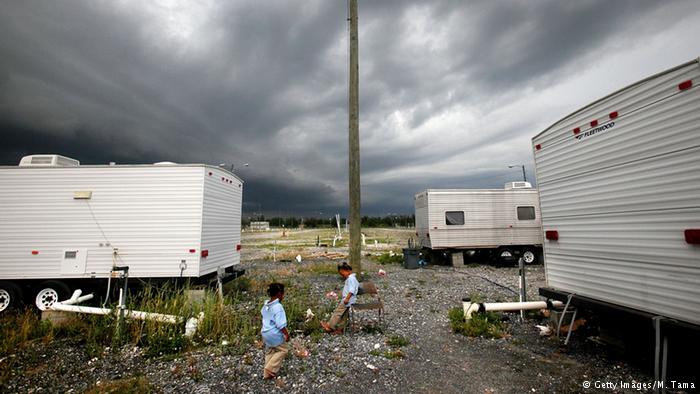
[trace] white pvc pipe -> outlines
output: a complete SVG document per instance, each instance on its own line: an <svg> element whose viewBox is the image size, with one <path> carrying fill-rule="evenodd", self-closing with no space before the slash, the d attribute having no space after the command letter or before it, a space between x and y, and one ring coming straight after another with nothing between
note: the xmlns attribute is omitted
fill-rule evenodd
<svg viewBox="0 0 700 394"><path fill-rule="evenodd" d="M492 303L483 303L484 309L486 311L518 311L522 310L545 309L548 307L547 303L544 301L531 301L527 302L514 302Z"/></svg>
<svg viewBox="0 0 700 394"><path fill-rule="evenodd" d="M51 310L69 312L102 315L108 315L112 313L113 309L73 305L93 298L93 293L81 297L82 291L79 289L75 291L69 300L54 303L50 308ZM124 317L139 320L153 320L166 323L177 324L185 321L185 318L180 316L140 311L129 310L123 309ZM186 330L185 335L190 338L196 331L200 320L203 318L204 314L200 313L199 318L191 318L186 320Z"/></svg>
<svg viewBox="0 0 700 394"><path fill-rule="evenodd" d="M61 302L62 304L67 305L71 305L78 304L85 301L92 299L94 296L93 294L89 294L84 296L81 296L82 292L82 290L78 289L74 291L74 292L70 299Z"/></svg>
<svg viewBox="0 0 700 394"><path fill-rule="evenodd" d="M124 310L124 317L140 320L154 320L162 322L177 324L185 319L179 316L129 310ZM111 314L114 310L105 308L92 307L73 305L67 305L62 302L52 304L51 309L59 311L82 313L90 314L105 315Z"/></svg>
<svg viewBox="0 0 700 394"><path fill-rule="evenodd" d="M471 319L472 314L478 311L514 311L529 310L546 309L550 307L550 306L558 308L563 307L564 303L560 301L551 301L549 304L545 301L531 301L527 302L514 302L492 303L479 303L463 302L464 314L467 320Z"/></svg>

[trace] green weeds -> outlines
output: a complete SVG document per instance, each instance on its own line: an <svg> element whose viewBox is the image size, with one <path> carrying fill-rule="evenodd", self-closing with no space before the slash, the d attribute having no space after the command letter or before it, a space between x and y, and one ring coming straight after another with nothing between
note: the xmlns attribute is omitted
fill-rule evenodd
<svg viewBox="0 0 700 394"><path fill-rule="evenodd" d="M479 313L475 313L469 321L465 320L463 308L459 307L449 309L448 316L453 332L462 334L469 337L501 338L505 335L504 328L499 315L493 312Z"/></svg>
<svg viewBox="0 0 700 394"><path fill-rule="evenodd" d="M401 335L397 334L396 335L392 335L388 338L386 342L389 346L396 347L402 347L406 346L410 344L410 341L406 338Z"/></svg>
<svg viewBox="0 0 700 394"><path fill-rule="evenodd" d="M376 261L381 265L394 264L401 264L403 261L403 255L399 252L390 251L375 257Z"/></svg>

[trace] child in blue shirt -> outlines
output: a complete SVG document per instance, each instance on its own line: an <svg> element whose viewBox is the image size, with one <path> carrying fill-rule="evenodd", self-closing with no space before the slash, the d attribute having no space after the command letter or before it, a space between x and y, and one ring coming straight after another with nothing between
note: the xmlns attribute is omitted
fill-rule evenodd
<svg viewBox="0 0 700 394"><path fill-rule="evenodd" d="M269 285L268 292L270 300L266 301L261 310L262 320L262 325L261 334L266 347L265 354L264 379L271 379L275 377L282 365L282 363L289 350L287 343L289 340L289 334L287 330L287 321L285 311L281 303L284 298L284 285L279 283L273 283Z"/></svg>
<svg viewBox="0 0 700 394"><path fill-rule="evenodd" d="M359 290L359 282L354 274L350 265L346 263L342 263L341 265L338 265L338 272L345 280L344 287L342 293L342 298L328 322L321 322L322 327L326 332L339 331L339 324L347 318L347 309L356 302L356 297Z"/></svg>

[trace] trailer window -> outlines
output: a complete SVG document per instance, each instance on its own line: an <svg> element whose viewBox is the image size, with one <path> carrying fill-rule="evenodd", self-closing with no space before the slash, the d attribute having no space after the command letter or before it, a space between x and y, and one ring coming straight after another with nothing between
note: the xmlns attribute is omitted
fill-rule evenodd
<svg viewBox="0 0 700 394"><path fill-rule="evenodd" d="M517 214L518 220L534 220L535 218L535 207L531 206L521 206L517 207Z"/></svg>
<svg viewBox="0 0 700 394"><path fill-rule="evenodd" d="M463 211L446 211L445 214L445 221L446 225L463 225L465 224L465 220L464 213Z"/></svg>

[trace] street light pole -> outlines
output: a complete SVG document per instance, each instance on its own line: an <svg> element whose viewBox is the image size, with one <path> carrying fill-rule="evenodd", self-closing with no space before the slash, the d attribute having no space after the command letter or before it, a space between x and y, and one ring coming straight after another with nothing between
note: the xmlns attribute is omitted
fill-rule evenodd
<svg viewBox="0 0 700 394"><path fill-rule="evenodd" d="M525 166L521 164L522 165L509 165L508 168L510 168L521 167L522 169L523 178L524 182L527 182L525 168Z"/></svg>

